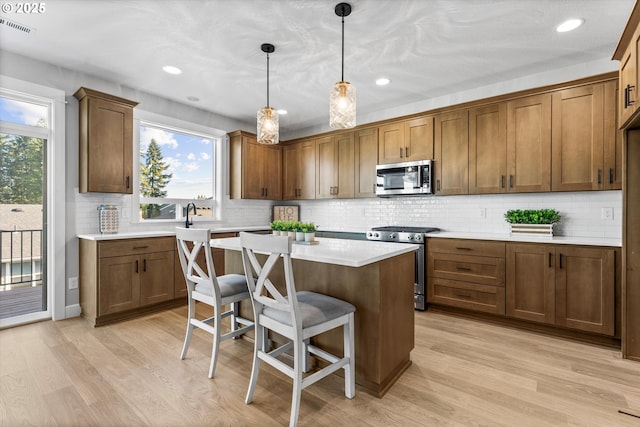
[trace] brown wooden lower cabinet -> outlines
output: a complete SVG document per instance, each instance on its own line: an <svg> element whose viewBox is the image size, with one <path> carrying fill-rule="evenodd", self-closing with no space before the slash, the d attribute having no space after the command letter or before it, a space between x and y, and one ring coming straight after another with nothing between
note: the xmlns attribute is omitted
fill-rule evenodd
<svg viewBox="0 0 640 427"><path fill-rule="evenodd" d="M137 311L148 311L149 308L174 299L175 237L158 237L152 238L93 241L80 238L80 303L82 310L82 315L95 325L99 325L133 315Z"/></svg>
<svg viewBox="0 0 640 427"><path fill-rule="evenodd" d="M427 299L428 303L505 316L507 318L517 319L612 337L619 336L616 326L616 308L621 303L616 298L616 289L620 290L620 248L565 245L550 243L522 243L440 238L429 238L427 246Z"/></svg>
<svg viewBox="0 0 640 427"><path fill-rule="evenodd" d="M506 314L510 317L556 325L584 331L613 336L615 332L615 297L616 279L615 258L616 250L612 248L588 247L547 244L524 244L507 243L507 254Z"/></svg>

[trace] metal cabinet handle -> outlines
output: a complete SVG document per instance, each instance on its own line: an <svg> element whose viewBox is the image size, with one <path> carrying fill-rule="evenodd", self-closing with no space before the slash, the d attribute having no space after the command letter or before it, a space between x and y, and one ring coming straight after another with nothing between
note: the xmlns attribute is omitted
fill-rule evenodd
<svg viewBox="0 0 640 427"><path fill-rule="evenodd" d="M436 191L440 191L440 181L438 178L436 181Z"/></svg>
<svg viewBox="0 0 640 427"><path fill-rule="evenodd" d="M459 250L470 251L472 250L472 248L466 247L456 247L455 249Z"/></svg>
<svg viewBox="0 0 640 427"><path fill-rule="evenodd" d="M407 158L409 157L408 152L408 147L405 147L405 157Z"/></svg>
<svg viewBox="0 0 640 427"><path fill-rule="evenodd" d="M136 250L147 249L148 247L148 245L143 245L145 246L134 246L133 249Z"/></svg>
<svg viewBox="0 0 640 427"><path fill-rule="evenodd" d="M501 175L500 180L500 186L501 188L505 188L505 176L503 175Z"/></svg>
<svg viewBox="0 0 640 427"><path fill-rule="evenodd" d="M470 271L473 269L466 267L458 267L460 266L456 267L457 270L464 271Z"/></svg>
<svg viewBox="0 0 640 427"><path fill-rule="evenodd" d="M139 262L137 259L135 262L135 273L138 273L139 271Z"/></svg>
<svg viewBox="0 0 640 427"><path fill-rule="evenodd" d="M613 184L614 180L613 168L609 168L609 184Z"/></svg>
<svg viewBox="0 0 640 427"><path fill-rule="evenodd" d="M509 175L509 188L513 188L513 175Z"/></svg>
<svg viewBox="0 0 640 427"><path fill-rule="evenodd" d="M458 297L468 299L472 298L471 295L465 294L456 293L455 295Z"/></svg>
<svg viewBox="0 0 640 427"><path fill-rule="evenodd" d="M597 184L601 184L601 169L598 169L597 172Z"/></svg>
<svg viewBox="0 0 640 427"><path fill-rule="evenodd" d="M631 91L636 88L635 87L634 85L630 85L628 84L625 89L624 96L624 108L626 108L634 104L636 102L631 100Z"/></svg>
<svg viewBox="0 0 640 427"><path fill-rule="evenodd" d="M562 264L563 256L562 254L559 254L559 268L562 269L563 267L563 262Z"/></svg>
<svg viewBox="0 0 640 427"><path fill-rule="evenodd" d="M126 188L129 189L130 187L130 176L127 176L126 179Z"/></svg>
<svg viewBox="0 0 640 427"><path fill-rule="evenodd" d="M146 272L146 268L147 262L146 264L146 259L147 258L143 259L143 272Z"/></svg>
<svg viewBox="0 0 640 427"><path fill-rule="evenodd" d="M399 150L400 150L400 158L404 157L403 156L403 151L401 146Z"/></svg>
<svg viewBox="0 0 640 427"><path fill-rule="evenodd" d="M549 253L548 262L548 267L552 268L552 263L553 255L552 253Z"/></svg>

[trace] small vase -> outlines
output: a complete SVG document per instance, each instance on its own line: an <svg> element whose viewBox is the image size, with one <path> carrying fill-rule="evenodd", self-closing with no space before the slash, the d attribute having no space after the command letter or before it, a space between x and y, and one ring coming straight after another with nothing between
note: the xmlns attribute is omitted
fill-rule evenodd
<svg viewBox="0 0 640 427"><path fill-rule="evenodd" d="M280 230L272 230L272 234L275 236L280 236Z"/></svg>
<svg viewBox="0 0 640 427"><path fill-rule="evenodd" d="M288 237L293 240L295 240L296 236L294 231L288 231L287 234L288 232Z"/></svg>
<svg viewBox="0 0 640 427"><path fill-rule="evenodd" d="M303 232L295 232L295 240L298 241L304 241L305 237Z"/></svg>
<svg viewBox="0 0 640 427"><path fill-rule="evenodd" d="M311 242L315 241L315 232L306 232L308 233L304 233L304 241L307 242Z"/></svg>

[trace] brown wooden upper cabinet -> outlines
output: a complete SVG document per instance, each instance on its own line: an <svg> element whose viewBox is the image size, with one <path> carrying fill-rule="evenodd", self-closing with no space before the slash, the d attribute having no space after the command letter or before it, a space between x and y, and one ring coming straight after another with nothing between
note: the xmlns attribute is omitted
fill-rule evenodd
<svg viewBox="0 0 640 427"><path fill-rule="evenodd" d="M502 193L507 191L506 179L507 175L507 154L506 133L507 123L506 102L469 109L469 194Z"/></svg>
<svg viewBox="0 0 640 427"><path fill-rule="evenodd" d="M320 199L325 198L354 198L354 172L355 150L354 132L347 132L331 136L321 138L316 141L316 165L317 181L316 198Z"/></svg>
<svg viewBox="0 0 640 427"><path fill-rule="evenodd" d="M614 59L620 59L619 75L620 89L618 97L619 101L619 121L618 126L622 128L638 109L640 102L640 96L638 96L638 74L640 57L638 54L640 47L640 26L635 31L621 58L617 58L617 51L614 55Z"/></svg>
<svg viewBox="0 0 640 427"><path fill-rule="evenodd" d="M79 192L88 192L121 193L132 194L133 184L133 108L139 103L82 87L73 94L79 101Z"/></svg>
<svg viewBox="0 0 640 427"><path fill-rule="evenodd" d="M599 83L553 92L552 100L552 191L572 191L620 188L616 183L619 179L621 158L620 141L615 124L615 111L611 101L615 99L615 81ZM605 161L605 150L608 154Z"/></svg>
<svg viewBox="0 0 640 427"><path fill-rule="evenodd" d="M428 116L411 119L382 126L378 128L378 147L379 151L378 156L378 163L385 164L421 160L433 159L434 153L433 140L434 142L434 116Z"/></svg>
<svg viewBox="0 0 640 427"><path fill-rule="evenodd" d="M230 197L236 199L255 199L282 200L282 153L280 145L273 145L257 144L256 136L239 130L230 134Z"/></svg>
<svg viewBox="0 0 640 427"><path fill-rule="evenodd" d="M468 110L461 110L436 116L435 125L434 153L435 161L434 169L435 193L440 195L459 194L468 194L469 139L468 124Z"/></svg>
<svg viewBox="0 0 640 427"><path fill-rule="evenodd" d="M376 166L378 162L378 128L370 128L357 131L355 134L355 156L354 160L355 164L354 173L355 184L354 193L354 197L375 197L376 193Z"/></svg>
<svg viewBox="0 0 640 427"><path fill-rule="evenodd" d="M525 97L507 102L507 175L505 179L508 192L547 192L551 190L551 95L547 93Z"/></svg>
<svg viewBox="0 0 640 427"><path fill-rule="evenodd" d="M307 140L288 145L284 145L282 149L283 161L283 200L309 199L315 199L316 183L316 147L315 140Z"/></svg>

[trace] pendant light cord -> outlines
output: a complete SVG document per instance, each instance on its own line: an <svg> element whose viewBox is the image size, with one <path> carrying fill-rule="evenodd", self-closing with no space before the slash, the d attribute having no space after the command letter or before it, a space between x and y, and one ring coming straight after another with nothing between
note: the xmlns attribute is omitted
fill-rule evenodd
<svg viewBox="0 0 640 427"><path fill-rule="evenodd" d="M269 107L269 53L267 53L267 107Z"/></svg>
<svg viewBox="0 0 640 427"><path fill-rule="evenodd" d="M341 77L341 81L344 81L344 9L342 12L342 58Z"/></svg>

